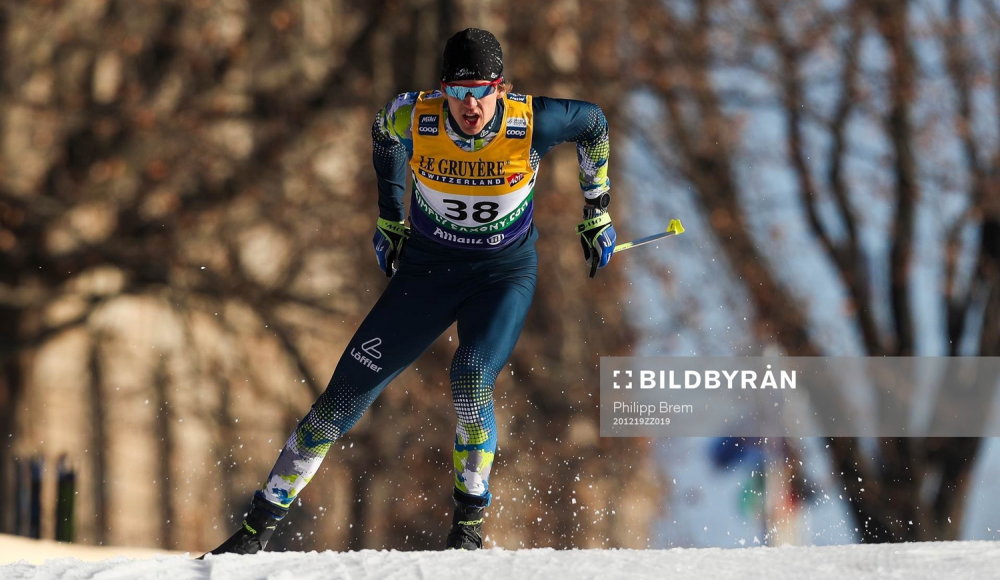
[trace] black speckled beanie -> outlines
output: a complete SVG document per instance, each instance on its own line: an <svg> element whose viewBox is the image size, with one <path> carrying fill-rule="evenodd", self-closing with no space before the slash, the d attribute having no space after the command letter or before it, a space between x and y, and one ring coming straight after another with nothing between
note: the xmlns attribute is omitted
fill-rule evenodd
<svg viewBox="0 0 1000 580"><path fill-rule="evenodd" d="M466 80L494 80L503 75L502 51L499 43L495 36L487 31L474 28L468 28L455 34L447 41L443 57L441 81L445 83Z"/></svg>

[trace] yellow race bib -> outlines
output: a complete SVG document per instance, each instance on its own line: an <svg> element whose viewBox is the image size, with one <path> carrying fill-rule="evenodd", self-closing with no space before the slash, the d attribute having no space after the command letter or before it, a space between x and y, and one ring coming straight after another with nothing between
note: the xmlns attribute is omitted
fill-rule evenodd
<svg viewBox="0 0 1000 580"><path fill-rule="evenodd" d="M467 152L453 142L445 130L446 114L444 110L445 98L439 91L430 93L421 93L414 108L413 149L410 165L414 181L414 202L411 206L411 222L413 227L425 235L448 246L475 249L499 248L514 240L529 229L532 211L532 196L536 175L529 162L533 122L530 95L505 95L502 125L498 134L483 148L474 152Z"/></svg>

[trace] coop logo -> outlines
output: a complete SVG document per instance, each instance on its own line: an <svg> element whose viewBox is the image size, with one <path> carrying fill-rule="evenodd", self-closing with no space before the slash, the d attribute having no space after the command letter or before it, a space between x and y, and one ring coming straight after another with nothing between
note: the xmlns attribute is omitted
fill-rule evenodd
<svg viewBox="0 0 1000 580"><path fill-rule="evenodd" d="M377 373L383 368L375 364L374 361L382 357L381 353L375 347L380 346L382 342L381 338L376 337L363 343L361 346L362 351L370 356L366 356L352 347L351 352L352 357L364 366Z"/></svg>
<svg viewBox="0 0 1000 580"><path fill-rule="evenodd" d="M418 122L418 133L429 135L438 135L439 131L438 126L438 115L421 115Z"/></svg>
<svg viewBox="0 0 1000 580"><path fill-rule="evenodd" d="M506 130L506 138L521 139L526 138L526 134L528 125L527 119L520 117L511 117L507 119Z"/></svg>
<svg viewBox="0 0 1000 580"><path fill-rule="evenodd" d="M508 125L506 131L505 136L510 139L524 139L526 136L526 128L522 128L514 127Z"/></svg>
<svg viewBox="0 0 1000 580"><path fill-rule="evenodd" d="M507 177L506 179L509 186L512 187L518 183L523 179L524 175L523 173L516 173Z"/></svg>
<svg viewBox="0 0 1000 580"><path fill-rule="evenodd" d="M496 234L487 238L487 244L494 246L499 244L505 239L505 235L501 233L500 234Z"/></svg>

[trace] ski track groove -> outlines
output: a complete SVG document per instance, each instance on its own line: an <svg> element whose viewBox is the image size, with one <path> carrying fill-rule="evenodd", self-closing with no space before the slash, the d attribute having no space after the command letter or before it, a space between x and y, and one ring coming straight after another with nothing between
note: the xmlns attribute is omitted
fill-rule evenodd
<svg viewBox="0 0 1000 580"><path fill-rule="evenodd" d="M416 568L418 580L429 580L435 577L432 573L429 577L428 577L426 566L426 559L418 559L416 562Z"/></svg>

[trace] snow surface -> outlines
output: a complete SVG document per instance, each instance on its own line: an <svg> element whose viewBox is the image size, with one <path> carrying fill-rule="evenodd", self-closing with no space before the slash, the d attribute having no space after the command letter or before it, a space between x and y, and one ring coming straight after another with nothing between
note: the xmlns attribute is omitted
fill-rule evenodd
<svg viewBox="0 0 1000 580"><path fill-rule="evenodd" d="M947 579L976 580L1000 579L1000 542L938 542L934 543L730 549L715 548L655 550L577 550L557 551L552 549L421 552L378 551L303 553L287 552L240 556L226 555L199 561L182 556L158 557L146 560L119 558L87 563L74 558L53 559L39 565L20 562L0 567L0 579L186 580L190 579L233 580L272 579L276 580L383 579L498 579L509 580L596 579L605 580L650 578L678 580L772 580L791 579L828 580L866 579L935 580Z"/></svg>
<svg viewBox="0 0 1000 580"><path fill-rule="evenodd" d="M161 549L110 545L104 546L59 542L41 539L35 539L19 536L0 534L0 571L5 564L23 561L36 564L40 564L50 559L61 558L75 558L81 561L94 562L114 558L147 559L159 556L182 555L182 551L169 551ZM5 577L0 572L0 580Z"/></svg>

